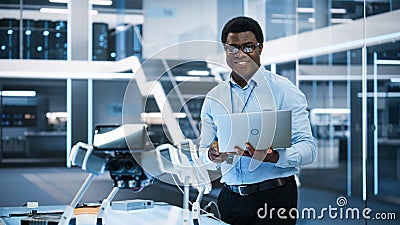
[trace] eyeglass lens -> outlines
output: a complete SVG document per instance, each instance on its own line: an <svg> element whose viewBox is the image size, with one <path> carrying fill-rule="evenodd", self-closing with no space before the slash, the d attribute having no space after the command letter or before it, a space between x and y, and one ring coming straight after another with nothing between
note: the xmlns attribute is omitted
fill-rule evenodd
<svg viewBox="0 0 400 225"><path fill-rule="evenodd" d="M225 48L228 53L236 53L240 50L245 53L250 53L254 51L257 46L258 48L259 44L258 42L257 44L241 46L228 45L227 44Z"/></svg>

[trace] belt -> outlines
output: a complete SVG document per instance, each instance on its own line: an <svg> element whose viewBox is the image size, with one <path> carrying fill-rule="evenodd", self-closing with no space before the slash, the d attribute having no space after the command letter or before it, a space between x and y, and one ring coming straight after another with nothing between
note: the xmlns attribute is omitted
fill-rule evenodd
<svg viewBox="0 0 400 225"><path fill-rule="evenodd" d="M252 184L234 185L230 185L224 184L224 186L232 192L239 194L243 196L249 195L254 193L271 189L285 185L288 181L292 179L294 180L294 175L291 176L283 178L277 178L268 180L258 183Z"/></svg>

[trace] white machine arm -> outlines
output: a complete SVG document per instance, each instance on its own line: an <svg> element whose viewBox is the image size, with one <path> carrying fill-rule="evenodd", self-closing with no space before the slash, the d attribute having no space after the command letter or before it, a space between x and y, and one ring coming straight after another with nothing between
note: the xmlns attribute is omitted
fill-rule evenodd
<svg viewBox="0 0 400 225"><path fill-rule="evenodd" d="M176 146L169 144L160 145L156 149L156 154L160 169L163 172L177 175L181 182L185 184L184 190L183 207L184 213L188 210L189 194L189 185L191 185L197 189L199 193L196 200L192 206L192 219L194 224L200 224L200 203L204 194L208 194L212 188L210 178L205 165L198 155L197 149L192 140L187 139L183 141ZM187 217L183 219L186 221Z"/></svg>

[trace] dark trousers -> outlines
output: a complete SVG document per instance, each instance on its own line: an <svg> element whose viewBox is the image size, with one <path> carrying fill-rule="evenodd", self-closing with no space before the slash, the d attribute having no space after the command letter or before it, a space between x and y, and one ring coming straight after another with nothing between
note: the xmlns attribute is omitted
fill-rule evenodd
<svg viewBox="0 0 400 225"><path fill-rule="evenodd" d="M227 187L223 187L218 197L218 207L221 214L221 219L225 222L234 225L264 225L271 224L276 225L280 224L285 225L295 225L297 220L289 215L290 210L297 207L298 194L295 179L291 179L282 186L268 190L262 191L246 196L242 196L239 194L231 192ZM296 215L294 212L292 215Z"/></svg>

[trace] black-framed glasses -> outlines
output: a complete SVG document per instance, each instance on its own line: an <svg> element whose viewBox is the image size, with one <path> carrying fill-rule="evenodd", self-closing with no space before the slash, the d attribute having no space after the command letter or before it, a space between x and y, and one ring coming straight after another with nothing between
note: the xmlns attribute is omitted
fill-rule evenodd
<svg viewBox="0 0 400 225"><path fill-rule="evenodd" d="M240 50L245 53L252 53L256 48L260 46L260 43L256 43L258 44L248 44L240 46L236 45L231 45L225 44L224 47L226 52L230 54L235 54L239 52L239 50Z"/></svg>

